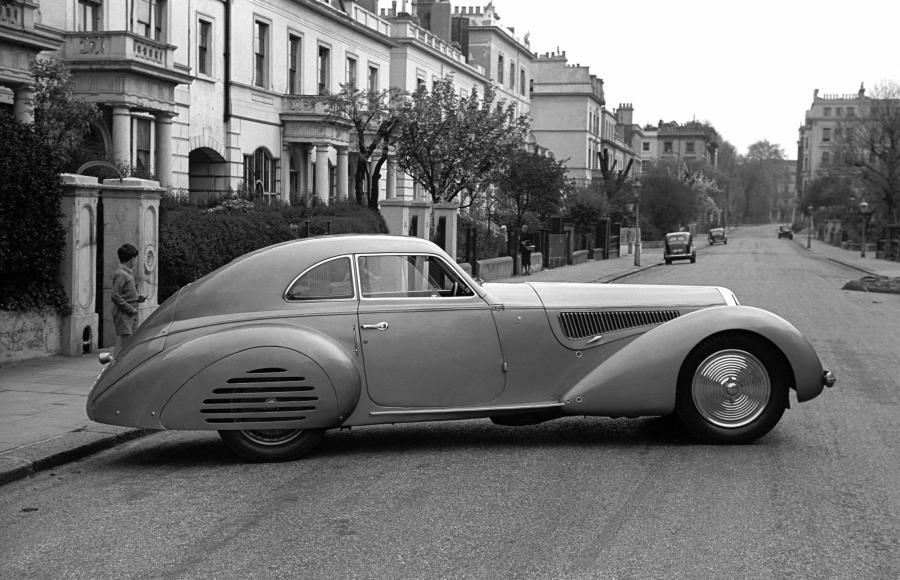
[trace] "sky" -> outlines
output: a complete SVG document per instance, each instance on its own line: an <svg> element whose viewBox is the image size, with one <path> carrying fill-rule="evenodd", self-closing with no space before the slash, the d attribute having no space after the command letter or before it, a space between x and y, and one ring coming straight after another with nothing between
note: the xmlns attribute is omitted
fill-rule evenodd
<svg viewBox="0 0 900 580"><path fill-rule="evenodd" d="M900 82L900 0L858 0L837 2L833 0L617 0L492 0L502 26L513 27L520 40L528 32L532 51L540 54L564 50L570 64L589 65L591 73L603 79L607 109L614 110L621 102L634 105L634 123L655 125L660 121L707 121L743 155L751 144L764 139L781 147L788 159L796 159L798 132L811 105L815 88L822 94L855 94L863 83L869 95L876 86L889 81ZM453 6L485 6L489 1L452 1Z"/></svg>

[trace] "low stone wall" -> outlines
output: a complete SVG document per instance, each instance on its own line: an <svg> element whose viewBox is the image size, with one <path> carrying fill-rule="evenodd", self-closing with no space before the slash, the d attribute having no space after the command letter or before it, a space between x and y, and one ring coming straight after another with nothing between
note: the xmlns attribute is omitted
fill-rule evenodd
<svg viewBox="0 0 900 580"><path fill-rule="evenodd" d="M38 311L15 312L11 311L0 311L0 363L13 362L61 354L61 317L54 309L45 309Z"/></svg>
<svg viewBox="0 0 900 580"><path fill-rule="evenodd" d="M572 264L579 264L587 262L589 257L589 250L581 250L572 252Z"/></svg>
<svg viewBox="0 0 900 580"><path fill-rule="evenodd" d="M479 276L483 281L488 281L506 278L513 276L513 258L506 255L506 257L493 258L478 261L479 269Z"/></svg>

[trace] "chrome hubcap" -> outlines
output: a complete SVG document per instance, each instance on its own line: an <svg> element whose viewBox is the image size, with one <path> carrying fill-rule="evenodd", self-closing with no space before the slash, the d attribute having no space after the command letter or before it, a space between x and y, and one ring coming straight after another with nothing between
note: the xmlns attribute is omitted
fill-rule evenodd
<svg viewBox="0 0 900 580"><path fill-rule="evenodd" d="M247 430L242 431L245 437L252 442L260 445L271 446L282 445L292 441L304 434L302 429L287 429L285 430L257 430L253 431Z"/></svg>
<svg viewBox="0 0 900 580"><path fill-rule="evenodd" d="M704 419L717 426L727 428L736 428L749 424L762 414L771 396L771 385L768 373L762 362L749 352L737 349L729 349L716 352L707 357L699 366L694 375L691 387L692 397L698 411Z"/></svg>

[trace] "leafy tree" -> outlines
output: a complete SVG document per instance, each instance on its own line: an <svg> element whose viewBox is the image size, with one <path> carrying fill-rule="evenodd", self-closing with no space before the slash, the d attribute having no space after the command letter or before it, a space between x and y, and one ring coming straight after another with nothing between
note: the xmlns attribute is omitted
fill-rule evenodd
<svg viewBox="0 0 900 580"><path fill-rule="evenodd" d="M85 135L89 132L91 124L98 118L99 112L94 104L83 101L76 96L70 73L65 64L53 58L40 57L31 62L31 71L35 81L34 114L34 129L54 152L63 171L78 169L71 166L72 161L79 158L79 150Z"/></svg>
<svg viewBox="0 0 900 580"><path fill-rule="evenodd" d="M859 107L856 120L845 123L842 139L839 143L836 157L844 167L855 169L864 186L873 196L887 218L896 224L900 216L898 212L900 204L900 84L890 81L875 87L874 95L863 107Z"/></svg>
<svg viewBox="0 0 900 580"><path fill-rule="evenodd" d="M496 208L499 213L506 216L507 227L514 231L519 231L524 223L526 215L530 214L544 219L557 212L562 201L562 197L568 186L565 164L545 154L537 148L516 150L511 154L506 168L495 181L498 191Z"/></svg>
<svg viewBox="0 0 900 580"><path fill-rule="evenodd" d="M483 100L474 89L468 97L461 97L457 92L452 79L448 77L438 81L430 92L423 88L414 93L403 111L403 129L397 145L397 164L428 192L434 202L447 202L468 197L469 205L496 177L507 169L512 153L522 147L529 130L529 120L523 116L516 116L514 107L497 101L495 90L488 85Z"/></svg>
<svg viewBox="0 0 900 580"><path fill-rule="evenodd" d="M677 230L694 220L702 208L698 197L689 184L663 167L655 167L644 174L641 180L642 184L640 204L642 228L649 226L653 236Z"/></svg>
<svg viewBox="0 0 900 580"><path fill-rule="evenodd" d="M0 110L0 141L3 151L0 155L0 183L4 184L0 192L0 309L23 310L48 306L65 312L69 302L59 281L59 270L65 243L61 209L62 187L59 177L58 160L45 140L35 132L33 126L19 123L8 114Z"/></svg>
<svg viewBox="0 0 900 580"><path fill-rule="evenodd" d="M390 146L400 125L400 120L397 113L399 101L404 94L398 89L390 89L383 91L360 90L351 85L341 85L341 91L330 97L329 103L333 117L352 124L358 153L354 184L357 203L364 204L368 194L368 204L370 208L377 209L381 170L387 161Z"/></svg>
<svg viewBox="0 0 900 580"><path fill-rule="evenodd" d="M740 158L737 176L739 186L743 194L743 202L742 213L743 220L753 222L767 222L769 218L771 203L770 195L776 190L776 185L781 179L782 166L779 162L784 159L784 152L780 147L764 139L749 146L747 155Z"/></svg>

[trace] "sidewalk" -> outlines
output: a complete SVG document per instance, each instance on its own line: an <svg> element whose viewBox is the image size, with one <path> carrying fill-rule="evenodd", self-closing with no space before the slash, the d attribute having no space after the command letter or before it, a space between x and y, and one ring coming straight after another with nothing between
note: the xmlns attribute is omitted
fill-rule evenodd
<svg viewBox="0 0 900 580"><path fill-rule="evenodd" d="M51 468L144 435L146 431L98 424L87 419L85 409L87 396L94 379L101 369L95 353L79 357L53 357L0 365L0 485L26 476L33 472ZM642 253L642 267L634 266L634 255L624 255L615 259L595 261L535 273L530 276L510 278L502 281L569 282L611 282L632 273L661 265L661 255L659 249L648 249ZM890 262L872 257L860 258L859 253L840 249L813 239L809 251L824 258L858 270L861 276L867 274L900 277L900 262ZM806 237L798 235L793 241L805 249ZM707 244L702 240L697 246L702 250Z"/></svg>

